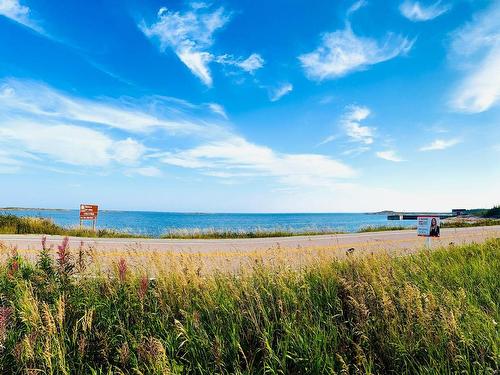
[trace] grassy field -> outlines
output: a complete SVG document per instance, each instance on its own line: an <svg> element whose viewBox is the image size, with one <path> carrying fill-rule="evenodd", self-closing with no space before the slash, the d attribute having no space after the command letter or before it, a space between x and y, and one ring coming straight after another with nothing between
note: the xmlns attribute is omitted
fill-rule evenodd
<svg viewBox="0 0 500 375"><path fill-rule="evenodd" d="M147 238L148 236L106 229L100 229L95 232L86 228L67 228L59 226L49 219L44 218L26 217L21 217L13 215L6 215L0 214L0 234L36 234L57 235L81 237L126 238ZM182 229L169 231L162 235L161 238L172 239L225 239L252 238L278 237L297 236L306 236L332 234L338 234L342 232L332 228L319 229L315 228L299 231L293 231L288 229L280 228L271 230L257 229L248 231L238 230L196 229ZM478 222L463 222L459 221L447 223L442 223L442 228L450 228L483 226L500 225L500 219L484 219ZM371 232L397 230L412 229L416 228L401 226L367 226L360 229L358 232Z"/></svg>
<svg viewBox="0 0 500 375"><path fill-rule="evenodd" d="M119 259L112 272L90 272L92 259L79 249L71 253L65 241L54 252L46 248L40 252L37 263L29 263L14 253L0 267L0 373L109 374L113 373L154 374L176 373L305 374L393 373L400 374L467 373L494 373L499 370L500 356L500 238L485 243L451 247L395 258L382 255L349 258L343 261L320 258L310 265L293 269L286 263L265 266L256 259L253 266L237 273L215 273L203 276L188 263L175 270L168 266L154 279Z"/></svg>

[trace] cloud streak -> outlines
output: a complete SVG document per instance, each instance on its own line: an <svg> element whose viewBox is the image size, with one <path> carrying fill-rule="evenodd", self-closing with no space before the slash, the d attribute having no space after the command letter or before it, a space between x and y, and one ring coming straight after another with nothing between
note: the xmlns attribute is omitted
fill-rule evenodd
<svg viewBox="0 0 500 375"><path fill-rule="evenodd" d="M83 99L65 94L43 84L16 80L8 80L0 83L0 149L16 149L33 156L38 163L54 162L88 168L99 168L106 171L117 169L130 176L158 177L162 175L162 169L170 166L197 170L200 174L230 182L232 178L267 178L270 182L290 186L327 186L340 179L354 178L357 174L350 166L324 155L304 153L281 153L263 145L256 144L235 133L225 119L221 120L226 114L223 107L215 103L196 105L173 98L154 97L132 100L120 100L105 98L97 100ZM0 154L0 166L5 173L18 167L12 154L9 150L6 155ZM173 137L187 137L191 146L184 149L170 146Z"/></svg>
<svg viewBox="0 0 500 375"><path fill-rule="evenodd" d="M346 26L343 30L339 30L332 32L327 32L322 35L320 44L316 49L311 52L300 55L298 58L308 78L312 80L321 81L328 79L334 79L342 77L356 71L364 70L373 65L390 60L398 56L407 54L413 45L413 41L400 35L389 33L380 41L373 38L359 36L355 34L348 20L346 20ZM361 8L366 4L362 0L352 6L348 12L348 16Z"/></svg>
<svg viewBox="0 0 500 375"><path fill-rule="evenodd" d="M234 66L250 74L263 67L265 61L259 54L253 53L245 59L226 54L219 56L215 56L209 51L214 43L214 34L223 28L231 19L231 13L220 7L212 10L212 6L204 3L192 3L190 9L185 12L173 11L163 7L157 12L157 21L149 25L143 21L138 27L149 39L158 40L160 51L164 52L170 48L194 75L200 79L206 86L211 87L213 80L209 65L212 61L223 65Z"/></svg>
<svg viewBox="0 0 500 375"><path fill-rule="evenodd" d="M218 56L215 60L217 63L228 66L235 66L248 73L253 75L255 72L263 67L265 63L264 59L257 53L252 53L249 57L245 59L241 58L235 58L234 56L225 54L225 55Z"/></svg>
<svg viewBox="0 0 500 375"><path fill-rule="evenodd" d="M422 151L428 151L443 150L451 147L462 142L461 141L460 139L455 138L453 139L445 140L441 139L437 139L430 143L430 144L423 146L418 150Z"/></svg>
<svg viewBox="0 0 500 375"><path fill-rule="evenodd" d="M95 167L107 166L113 161L123 164L136 164L144 152L145 147L138 142L129 138L124 140L116 141L100 132L84 127L62 124L43 125L36 122L25 121L10 121L6 124L2 124L0 131L0 137L3 142L16 143L24 150L32 153L44 155L58 162L74 165Z"/></svg>
<svg viewBox="0 0 500 375"><path fill-rule="evenodd" d="M396 151L392 150L384 150L386 151L382 151L376 152L376 156L379 158L389 161L396 162L401 162L406 161L398 155L397 155Z"/></svg>
<svg viewBox="0 0 500 375"><path fill-rule="evenodd" d="M199 124L189 120L182 113L184 106L186 110L191 110L192 106L181 101L163 97L151 98L148 104L150 112L139 109L140 105L126 100L116 101L103 99L97 100L84 99L70 96L53 89L43 84L30 81L10 80L0 81L0 107L4 116L8 115L13 116L20 114L27 115L39 119L63 121L67 120L99 124L110 128L114 128L133 133L147 133L160 129L172 134L187 134L200 132L205 129ZM171 113L160 117L154 114L155 109L162 109L175 108Z"/></svg>
<svg viewBox="0 0 500 375"><path fill-rule="evenodd" d="M405 0L399 7L401 14L408 19L414 22L418 22L427 21L434 19L447 12L451 9L451 4L443 4L440 0L430 5L426 6L417 1Z"/></svg>
<svg viewBox="0 0 500 375"><path fill-rule="evenodd" d="M291 92L293 91L293 85L288 82L276 87L269 90L269 97L271 102L275 102L279 100L283 97L287 95Z"/></svg>
<svg viewBox="0 0 500 375"><path fill-rule="evenodd" d="M367 146L372 144L374 141L375 132L376 128L363 125L361 123L370 116L371 112L368 107L355 105L347 106L345 111L340 120L340 125L347 136L353 142L361 143L366 146L345 152L346 155L357 153L360 149L363 152L367 150ZM319 145L325 144L337 139L338 135L334 134L328 136L319 143Z"/></svg>
<svg viewBox="0 0 500 375"><path fill-rule="evenodd" d="M284 184L296 186L308 185L313 186L328 186L338 179L352 178L356 176L356 172L346 164L323 155L315 154L294 154L278 153L267 147L251 143L239 136L234 135L224 139L207 143L191 149L175 152L169 152L160 156L160 160L167 164L185 168L198 169L206 174L220 178L263 177L274 177Z"/></svg>
<svg viewBox="0 0 500 375"><path fill-rule="evenodd" d="M449 105L458 112L471 113L480 113L488 110L500 102L500 2L496 1L484 11L474 16L472 21L454 32L450 52L450 58L464 73L464 77L454 90Z"/></svg>
<svg viewBox="0 0 500 375"><path fill-rule="evenodd" d="M0 0L0 14L40 33L43 32L42 28L34 21L30 15L31 11L29 7L21 4L19 0Z"/></svg>

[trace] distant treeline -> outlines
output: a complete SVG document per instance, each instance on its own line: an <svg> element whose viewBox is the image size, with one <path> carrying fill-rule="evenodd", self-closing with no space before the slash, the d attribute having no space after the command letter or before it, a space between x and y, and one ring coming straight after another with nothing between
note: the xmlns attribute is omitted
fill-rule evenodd
<svg viewBox="0 0 500 375"><path fill-rule="evenodd" d="M500 218L500 206L493 206L495 207L489 209L483 208L471 209L466 211L467 214L470 215L487 218Z"/></svg>

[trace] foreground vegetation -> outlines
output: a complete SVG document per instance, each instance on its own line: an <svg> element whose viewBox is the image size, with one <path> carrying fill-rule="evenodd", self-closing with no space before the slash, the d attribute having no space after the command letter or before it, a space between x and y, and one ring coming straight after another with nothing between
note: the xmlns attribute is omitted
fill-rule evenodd
<svg viewBox="0 0 500 375"><path fill-rule="evenodd" d="M332 229L310 229L298 231L283 228L269 229L256 228L252 230L234 230L230 229L226 230L214 229L182 229L169 231L161 236L162 238L173 239L227 239L250 238L261 238L278 237L301 236L323 235L332 234L339 234L343 232Z"/></svg>
<svg viewBox="0 0 500 375"><path fill-rule="evenodd" d="M0 234L34 234L57 235L81 237L93 237L128 238L134 238L145 237L125 232L121 232L107 229L99 229L95 231L89 228L65 228L54 223L51 219L34 217L22 217L10 214L0 214Z"/></svg>
<svg viewBox="0 0 500 375"><path fill-rule="evenodd" d="M176 271L166 270L153 280L121 259L111 272L90 272L91 262L82 249L70 251L66 240L54 252L44 246L35 265L14 254L0 266L0 373L17 373L103 374L112 373L156 374L173 373L246 373L337 374L360 373L428 374L441 373L497 373L500 361L500 278L500 238L486 243L451 247L404 257L390 258L386 256L356 257L352 255L345 261L321 259L300 269L290 269L286 264L270 266L257 261L252 268L233 274L214 273L202 277L189 263Z"/></svg>

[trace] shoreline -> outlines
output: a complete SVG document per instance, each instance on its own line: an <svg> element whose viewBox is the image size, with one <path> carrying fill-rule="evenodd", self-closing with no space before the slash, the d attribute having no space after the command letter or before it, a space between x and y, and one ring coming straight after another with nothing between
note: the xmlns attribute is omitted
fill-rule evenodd
<svg viewBox="0 0 500 375"><path fill-rule="evenodd" d="M384 232L406 230L416 230L416 225L366 225L354 231L344 231L334 227L328 228L307 228L296 230L278 227L266 229L254 228L245 230L231 229L199 228L182 228L166 230L163 234L155 236L151 235L104 228L94 231L87 227L67 227L56 224L51 218L21 216L0 213L0 234L28 234L57 235L73 237L104 238L155 239L223 239L264 238L278 238L308 236L308 237L354 233ZM489 226L500 225L500 219L491 219L476 217L463 217L459 218L451 218L442 220L441 228L455 228Z"/></svg>
<svg viewBox="0 0 500 375"><path fill-rule="evenodd" d="M165 211L143 210L134 210L112 209L99 209L99 212L130 212L174 214L199 215L319 215L342 214L347 214L345 215L354 214L377 215L385 215L395 211L386 211L368 212L364 211L356 212L226 212L182 211ZM47 208L25 207L0 207L0 211L79 211L79 208Z"/></svg>

